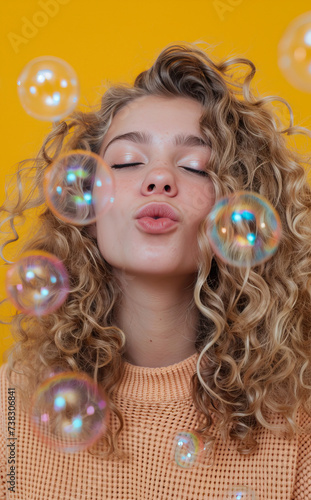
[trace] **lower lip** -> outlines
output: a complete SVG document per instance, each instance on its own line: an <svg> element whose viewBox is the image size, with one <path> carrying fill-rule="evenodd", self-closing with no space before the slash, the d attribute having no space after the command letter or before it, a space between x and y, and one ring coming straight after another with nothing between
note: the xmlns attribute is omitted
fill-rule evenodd
<svg viewBox="0 0 311 500"><path fill-rule="evenodd" d="M170 229L177 224L177 221L173 221L173 220L168 218L164 218L154 219L150 217L144 217L137 219L137 221L138 225L143 228L145 232L156 234L167 232Z"/></svg>

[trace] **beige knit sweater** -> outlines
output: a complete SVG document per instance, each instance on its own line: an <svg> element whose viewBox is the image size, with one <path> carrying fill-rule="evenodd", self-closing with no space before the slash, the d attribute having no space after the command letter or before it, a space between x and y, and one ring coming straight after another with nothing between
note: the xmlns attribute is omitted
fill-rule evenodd
<svg viewBox="0 0 311 500"><path fill-rule="evenodd" d="M258 430L257 439L259 443L258 451L254 455L242 456L237 452L233 443L223 443L214 426L211 431L216 436L212 458L209 454L189 468L180 467L174 459L175 437L181 431L189 432L196 427L197 418L190 393L189 380L195 371L198 353L169 367L158 368L139 367L126 363L124 377L115 398L124 416L125 426L119 441L122 449L129 453L129 460L103 459L89 454L86 450L75 453L58 452L48 448L34 435L24 412L16 409L15 442L15 461L14 492L9 490L10 484L9 443L7 406L8 382L5 375L6 363L0 367L1 412L0 417L0 469L2 480L0 486L0 499L37 500L207 500L239 499L238 493L235 497L226 496L225 492L233 485L247 487L254 492L256 500L311 500L311 437L304 435L289 441L263 429ZM302 426L311 425L311 419L301 412L298 417ZM276 416L274 421L279 422L280 417Z"/></svg>

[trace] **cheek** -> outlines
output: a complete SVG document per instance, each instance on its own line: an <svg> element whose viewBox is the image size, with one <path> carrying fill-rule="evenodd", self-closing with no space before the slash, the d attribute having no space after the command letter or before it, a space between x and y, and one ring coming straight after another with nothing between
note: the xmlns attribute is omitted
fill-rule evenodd
<svg viewBox="0 0 311 500"><path fill-rule="evenodd" d="M124 229L124 225L126 221L126 218L129 218L129 204L127 201L127 193L131 188L128 183L115 180L114 201L110 205L109 210L105 211L102 214L98 214L98 218L96 222L96 226L97 238L103 240L115 238L119 236L121 239Z"/></svg>
<svg viewBox="0 0 311 500"><path fill-rule="evenodd" d="M109 261L108 256L113 252L112 248L113 248L115 236L119 229L115 221L114 220L113 215L110 210L109 214L100 215L96 223L96 235L98 247L102 255L105 259Z"/></svg>
<svg viewBox="0 0 311 500"><path fill-rule="evenodd" d="M96 225L97 244L102 256L112 265L118 265L125 257L128 245L132 238L133 225L126 206L120 206L118 205L111 209L110 211L98 218Z"/></svg>
<svg viewBox="0 0 311 500"><path fill-rule="evenodd" d="M189 193L188 201L188 211L195 217L201 216L203 217L207 215L211 209L215 202L215 191L213 186L212 181L206 182L202 185L191 189Z"/></svg>

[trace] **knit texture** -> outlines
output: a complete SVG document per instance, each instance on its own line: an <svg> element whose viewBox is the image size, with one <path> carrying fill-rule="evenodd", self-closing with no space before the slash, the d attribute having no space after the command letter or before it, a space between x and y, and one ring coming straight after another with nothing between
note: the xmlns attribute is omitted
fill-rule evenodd
<svg viewBox="0 0 311 500"><path fill-rule="evenodd" d="M75 453L63 453L50 449L34 435L26 414L16 408L16 483L15 494L8 490L8 418L7 407L8 381L6 377L6 363L0 367L1 410L0 419L0 461L1 483L0 499L31 500L203 500L237 499L224 494L233 485L247 486L256 493L256 500L311 500L311 436L301 435L289 441L263 428L259 429L256 436L260 446L254 455L241 456L232 441L223 442L214 425L210 431L216 438L211 456L203 456L189 469L177 465L174 458L175 436L181 431L190 432L197 427L198 419L190 393L190 379L195 372L198 353L181 362L164 368L149 368L136 366L126 363L122 382L114 399L122 411L125 421L125 427L120 436L120 448L129 453L129 460L105 459L90 455L86 450ZM311 419L301 411L297 418L304 427L311 424ZM281 417L275 415L274 423L281 422ZM117 426L111 415L111 427ZM13 381L18 381L19 375L14 375Z"/></svg>

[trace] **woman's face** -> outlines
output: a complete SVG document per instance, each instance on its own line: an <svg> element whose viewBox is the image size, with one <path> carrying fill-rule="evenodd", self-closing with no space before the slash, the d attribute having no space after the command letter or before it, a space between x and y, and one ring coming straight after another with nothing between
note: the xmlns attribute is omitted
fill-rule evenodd
<svg viewBox="0 0 311 500"><path fill-rule="evenodd" d="M119 111L113 119L102 145L102 157L109 167L134 163L138 165L112 169L116 188L114 201L109 211L100 216L96 223L96 234L99 248L105 260L115 268L125 271L131 275L175 276L196 273L198 252L197 237L198 226L208 213L215 202L214 188L209 177L195 173L205 169L210 157L210 148L206 145L199 128L199 121L202 111L201 105L193 99L180 97L168 98L148 96L137 99ZM167 204L174 209L179 219L167 232L156 234L147 233L139 224L136 218L138 210L151 202ZM188 140L188 144L181 144L180 137L195 136L202 139L202 145L198 139ZM137 133L148 135L148 142L138 137ZM116 138L135 131L131 136ZM196 171L191 172L186 167Z"/></svg>

